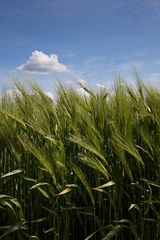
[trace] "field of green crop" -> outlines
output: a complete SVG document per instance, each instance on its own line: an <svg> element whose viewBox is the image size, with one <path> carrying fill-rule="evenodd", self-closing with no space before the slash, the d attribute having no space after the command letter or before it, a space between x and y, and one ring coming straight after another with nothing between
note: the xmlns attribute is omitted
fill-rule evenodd
<svg viewBox="0 0 160 240"><path fill-rule="evenodd" d="M3 94L0 104L0 240L23 240L27 239L54 240L146 240L160 240L160 91L150 86L146 87L137 77L137 87L133 88L121 81L115 82L113 93L104 91L96 92L84 87L89 97L78 95L74 89L68 89L60 84L57 89L55 102L45 95L34 83L31 87L32 91L27 90L22 84L18 83L17 90L11 95Z"/></svg>

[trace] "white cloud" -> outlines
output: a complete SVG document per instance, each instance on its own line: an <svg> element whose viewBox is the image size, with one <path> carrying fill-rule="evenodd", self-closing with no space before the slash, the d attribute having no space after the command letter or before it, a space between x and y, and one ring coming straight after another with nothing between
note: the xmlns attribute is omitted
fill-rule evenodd
<svg viewBox="0 0 160 240"><path fill-rule="evenodd" d="M16 97L20 98L23 97L21 92L20 91L16 89L12 90L13 89L9 89L5 91L5 95L13 100L16 100ZM45 95L48 96L53 102L55 99L54 94L52 92L48 91L44 91Z"/></svg>
<svg viewBox="0 0 160 240"><path fill-rule="evenodd" d="M46 91L44 92L46 96L47 95L53 102L55 99L53 93L49 91Z"/></svg>
<svg viewBox="0 0 160 240"><path fill-rule="evenodd" d="M7 97L13 99L11 100L16 100L16 97L20 98L19 97L21 98L22 97L22 93L18 90L17 89L11 90L13 89L7 89L5 92L5 94Z"/></svg>
<svg viewBox="0 0 160 240"><path fill-rule="evenodd" d="M87 81L83 79L79 79L78 82L79 83L83 85L87 84Z"/></svg>
<svg viewBox="0 0 160 240"><path fill-rule="evenodd" d="M108 87L104 84L96 83L96 87L100 89L106 89Z"/></svg>
<svg viewBox="0 0 160 240"><path fill-rule="evenodd" d="M79 88L77 88L76 91L78 94L86 97L89 97L89 93L86 91L81 87Z"/></svg>
<svg viewBox="0 0 160 240"><path fill-rule="evenodd" d="M66 72L68 71L67 67L59 62L58 57L58 56L54 54L48 55L42 52L43 51L39 51L35 50L37 51L32 52L32 54L26 62L26 63L23 64L17 67L18 70L26 71L31 72L39 72L43 73L56 72Z"/></svg>

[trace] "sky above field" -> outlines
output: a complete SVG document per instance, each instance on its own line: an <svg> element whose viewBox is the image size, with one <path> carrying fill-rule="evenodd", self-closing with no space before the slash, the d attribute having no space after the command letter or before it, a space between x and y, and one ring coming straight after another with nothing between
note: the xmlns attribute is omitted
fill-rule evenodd
<svg viewBox="0 0 160 240"><path fill-rule="evenodd" d="M90 86L101 88L99 87L109 86L116 74L121 73L127 81L131 81L133 67L139 72L143 79L159 86L160 82L160 0L75 0L1 0L0 13L0 85L6 85L9 89L8 82L17 76L26 76L37 80L38 82L45 91L49 91L54 86L54 82L57 78L62 79L69 84L72 77L76 76L80 79L87 81Z"/></svg>

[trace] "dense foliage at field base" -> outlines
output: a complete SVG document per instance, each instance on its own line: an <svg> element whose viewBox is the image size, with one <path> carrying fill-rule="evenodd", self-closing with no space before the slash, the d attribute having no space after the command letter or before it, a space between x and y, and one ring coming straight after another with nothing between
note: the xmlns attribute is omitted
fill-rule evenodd
<svg viewBox="0 0 160 240"><path fill-rule="evenodd" d="M54 103L33 83L31 92L27 91L20 83L16 84L18 90L11 95L4 95L1 100L0 113L0 217L0 240L43 239L51 240L56 239L64 240L101 239L105 240L114 239L120 240L129 239L160 240L160 112L160 91L150 87L146 87L137 79L137 90L132 88L120 81L116 83L113 93L102 91L97 93L84 87L90 97L79 96L74 89L67 89L60 84L57 91L57 97Z"/></svg>

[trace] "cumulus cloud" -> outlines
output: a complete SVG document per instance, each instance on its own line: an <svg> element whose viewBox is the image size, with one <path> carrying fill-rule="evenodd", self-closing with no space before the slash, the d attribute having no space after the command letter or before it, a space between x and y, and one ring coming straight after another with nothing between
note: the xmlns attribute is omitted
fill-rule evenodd
<svg viewBox="0 0 160 240"><path fill-rule="evenodd" d="M26 62L26 63L23 64L17 67L18 70L26 71L31 72L39 72L43 73L56 72L66 72L68 71L67 67L59 62L58 56L54 54L48 55L42 52L43 51L39 51L35 50L37 51L32 52L32 54Z"/></svg>

